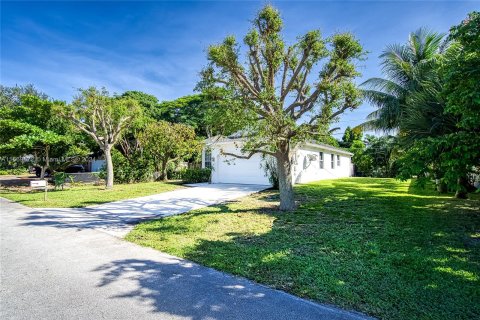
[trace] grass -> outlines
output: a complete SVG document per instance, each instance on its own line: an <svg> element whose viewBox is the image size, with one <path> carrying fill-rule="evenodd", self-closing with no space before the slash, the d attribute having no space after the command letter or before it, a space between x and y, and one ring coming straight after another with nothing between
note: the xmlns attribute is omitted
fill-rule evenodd
<svg viewBox="0 0 480 320"><path fill-rule="evenodd" d="M68 189L54 191L53 189L48 191L47 196L47 201L44 201L44 193L40 190L31 190L23 188L0 188L0 196L23 204L30 207L82 207L110 202L120 200L150 195L174 190L181 187L172 183L152 182L147 183L125 184L115 184L113 190L105 190L105 186L95 186L91 184L86 184L74 186Z"/></svg>
<svg viewBox="0 0 480 320"><path fill-rule="evenodd" d="M313 300L356 310L385 319L472 319L480 317L480 202L478 194L472 200L457 200L448 195L439 195L433 191L418 190L407 182L401 182L391 179L352 178L324 181L295 187L296 195L301 204L295 212L285 213L277 211L278 193L267 191L231 203L201 209L182 215L146 222L136 226L126 239L141 245L150 247L265 284Z"/></svg>

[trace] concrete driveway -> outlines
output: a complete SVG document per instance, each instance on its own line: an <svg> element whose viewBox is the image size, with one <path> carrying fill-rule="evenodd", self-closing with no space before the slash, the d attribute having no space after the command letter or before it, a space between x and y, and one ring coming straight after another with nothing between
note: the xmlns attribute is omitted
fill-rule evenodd
<svg viewBox="0 0 480 320"><path fill-rule="evenodd" d="M216 184L201 183L203 184L193 184L186 188L148 196L124 200L83 208L56 208L38 209L30 214L31 223L39 225L74 226L81 228L91 228L103 231L118 237L123 237L132 229L134 224L142 220L169 216L212 205L237 199L270 187L265 185Z"/></svg>
<svg viewBox="0 0 480 320"><path fill-rule="evenodd" d="M314 303L235 277L147 248L141 247L92 228L80 228L74 223L62 223L57 216L37 219L37 211L0 198L0 266L1 285L0 292L0 319L190 319L194 320L233 319L298 319L367 319L362 315Z"/></svg>

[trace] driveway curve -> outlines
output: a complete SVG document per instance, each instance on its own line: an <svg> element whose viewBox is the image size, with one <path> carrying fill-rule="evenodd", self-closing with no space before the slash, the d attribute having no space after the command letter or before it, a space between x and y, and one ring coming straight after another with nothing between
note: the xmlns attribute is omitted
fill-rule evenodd
<svg viewBox="0 0 480 320"><path fill-rule="evenodd" d="M82 208L39 208L32 212L29 217L31 225L49 225L69 228L74 226L80 229L90 228L105 232L118 237L124 237L133 227L137 223L143 220L158 218L179 214L204 207L237 199L271 187L266 185L217 184L200 183L190 185L186 188L176 190L153 195L117 201L99 205Z"/></svg>
<svg viewBox="0 0 480 320"><path fill-rule="evenodd" d="M294 296L175 257L125 241L93 227L106 214L110 214L111 225L118 224L125 216L117 209L124 206L118 204L101 206L103 211L94 219L95 214L81 212L53 213L46 209L40 211L0 198L0 275L1 279L0 298L0 319L189 319L193 320L234 319L299 319L312 319L351 320L368 319L363 315L304 300ZM151 206L151 214L157 216L157 211ZM144 206L137 199L138 208ZM89 225L87 221L96 221Z"/></svg>

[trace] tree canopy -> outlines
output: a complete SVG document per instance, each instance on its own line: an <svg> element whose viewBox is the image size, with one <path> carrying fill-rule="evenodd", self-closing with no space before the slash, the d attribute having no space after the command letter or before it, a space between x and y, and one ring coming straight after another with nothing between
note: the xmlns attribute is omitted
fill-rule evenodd
<svg viewBox="0 0 480 320"><path fill-rule="evenodd" d="M141 113L141 109L138 102L132 98L122 97L111 97L106 89L99 90L93 86L87 89L79 89L79 94L72 103L65 110L61 109L65 117L71 120L76 127L91 137L101 148L105 155L107 167L107 171L106 188L113 188L113 167L111 155L111 151L113 147L118 141L121 135L124 131Z"/></svg>
<svg viewBox="0 0 480 320"><path fill-rule="evenodd" d="M164 121L152 122L139 134L138 138L141 144L143 152L153 159L156 171L160 173L159 180L163 181L167 180L167 166L170 162L191 157L194 153L198 151L200 147L200 143L196 138L195 132L193 128L184 124L178 123L171 123Z"/></svg>
<svg viewBox="0 0 480 320"><path fill-rule="evenodd" d="M20 92L20 96L16 97L6 104L0 109L0 151L1 155L16 156L20 156L30 154L35 156L34 162L42 167L41 175L42 179L46 169L52 165L56 168L69 161L66 159L71 156L85 156L89 151L88 146L82 142L79 136L75 134L73 129L70 123L57 116L55 105L61 102L52 101L45 99L43 94L37 95L36 91L30 89L25 92L32 92L36 95L22 94L23 90L19 90L17 86L14 91L4 87L5 91L16 92ZM55 163L51 163L52 156L56 159Z"/></svg>
<svg viewBox="0 0 480 320"><path fill-rule="evenodd" d="M245 51L241 50L240 45L234 36L227 36L222 43L209 46L208 51L209 64L202 72L202 78L198 86L205 94L217 97L226 102L223 117L217 120L241 119L241 130L245 139L243 154L230 154L231 156L250 157L257 152L276 158L279 179L280 199L280 209L289 211L295 207L291 177L292 151L300 142L327 134L330 123L347 110L359 107L361 95L353 80L359 75L355 64L364 57L363 48L351 33L337 33L324 39L319 30L312 30L299 37L296 43L289 45L285 43L282 36L283 22L277 9L268 5L259 11L253 22L253 27L244 38Z"/></svg>

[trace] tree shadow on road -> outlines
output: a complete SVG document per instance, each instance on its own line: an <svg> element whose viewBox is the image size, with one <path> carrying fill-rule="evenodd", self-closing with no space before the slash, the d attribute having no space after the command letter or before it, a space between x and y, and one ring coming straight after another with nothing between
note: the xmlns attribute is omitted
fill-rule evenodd
<svg viewBox="0 0 480 320"><path fill-rule="evenodd" d="M136 299L140 303L151 307L151 311L186 317L193 320L210 319L307 319L313 316L317 319L323 319L322 314L328 319L361 319L356 315L344 318L348 314L342 311L326 308L306 302L301 302L290 296L264 287L255 285L244 279L230 276L173 257L165 262L141 259L126 259L113 261L98 267L91 272L101 273L98 287L116 286L119 292L109 298L114 299Z"/></svg>

